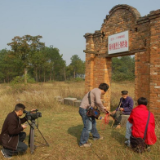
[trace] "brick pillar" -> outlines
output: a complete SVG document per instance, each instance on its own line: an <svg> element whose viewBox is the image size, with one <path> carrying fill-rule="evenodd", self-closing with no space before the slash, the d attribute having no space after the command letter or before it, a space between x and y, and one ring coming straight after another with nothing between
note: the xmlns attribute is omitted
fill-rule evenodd
<svg viewBox="0 0 160 160"><path fill-rule="evenodd" d="M93 71L94 69L93 76L94 74L93 88L97 88L98 87L100 83L107 83L110 87L111 75L111 58L104 58L96 56L94 60L94 66ZM106 93L102 98L105 108L106 106L109 111L110 109L110 95L111 91L110 90L111 86L108 91Z"/></svg>
<svg viewBox="0 0 160 160"><path fill-rule="evenodd" d="M85 93L86 93L92 89L93 89L93 81L94 77L93 73L94 63L94 55L92 54L87 54L86 52L86 60L85 69L86 67L85 72Z"/></svg>
<svg viewBox="0 0 160 160"><path fill-rule="evenodd" d="M111 99L110 101L111 95L111 78L112 64L111 58L108 58L104 59L104 83L107 83L109 85L109 89L104 96L104 104L107 108L107 110L110 110L110 103Z"/></svg>
<svg viewBox="0 0 160 160"><path fill-rule="evenodd" d="M150 36L151 34L150 41L150 105L150 109L153 113L158 114L160 113L160 17L156 17L158 18L151 19L150 22Z"/></svg>
<svg viewBox="0 0 160 160"><path fill-rule="evenodd" d="M87 33L84 37L86 38L86 58L85 69L86 67L85 72L85 93L86 93L92 89L93 89L93 82L94 76L93 74L94 60L95 55L93 54L87 53L87 51L94 51L94 48L93 35L88 33L88 35Z"/></svg>
<svg viewBox="0 0 160 160"><path fill-rule="evenodd" d="M150 96L149 92L150 92L149 86L150 82L150 71L149 56L149 52L147 51L145 52L139 52L135 54L135 103L136 101L135 105L137 105L137 102L138 98L143 97L147 98L149 101Z"/></svg>

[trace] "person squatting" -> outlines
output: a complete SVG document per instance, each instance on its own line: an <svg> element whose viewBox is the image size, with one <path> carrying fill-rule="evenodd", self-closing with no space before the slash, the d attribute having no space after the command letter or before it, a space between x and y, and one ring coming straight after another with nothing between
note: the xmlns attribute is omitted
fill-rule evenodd
<svg viewBox="0 0 160 160"><path fill-rule="evenodd" d="M100 136L96 127L96 121L94 117L91 117L87 116L87 111L88 111L90 107L88 97L88 96L90 92L91 106L92 107L98 107L102 112L106 113L108 112L111 117L115 120L114 122L114 126L115 128L119 128L121 127L121 123L122 115L129 115L129 117L126 126L126 136L125 134L126 139L125 143L128 147L132 146L132 144L130 140L132 136L134 140L139 138L143 139L145 134L146 134L144 141L144 146L145 144L146 149L150 149L150 145L151 145L155 144L157 139L155 133L155 121L154 116L150 111L150 115L149 112L147 108L147 99L143 97L139 98L137 102L138 106L133 109L134 104L132 98L128 96L128 91L122 91L122 96L120 100L119 104L115 111L109 113L103 105L102 101L101 100L101 96L105 94L109 88L109 85L105 83L101 83L98 88L93 89L84 96L80 105L79 109L79 113L82 119L83 123L83 128L80 139L79 144L80 147L90 147L92 143L88 143L89 136L90 132L92 135L92 139L95 140L102 140L103 138L104 137Z"/></svg>
<svg viewBox="0 0 160 160"><path fill-rule="evenodd" d="M22 154L25 153L28 147L23 141L25 140L26 134L27 133L23 132L26 127L27 127L26 124L22 124L24 123L28 120L27 119L26 117L20 118L22 116L25 109L25 107L23 104L19 103L15 106L15 107L14 111L8 114L3 124L0 136L0 143L3 147L1 151L1 152L4 157L9 159L10 158L14 155Z"/></svg>

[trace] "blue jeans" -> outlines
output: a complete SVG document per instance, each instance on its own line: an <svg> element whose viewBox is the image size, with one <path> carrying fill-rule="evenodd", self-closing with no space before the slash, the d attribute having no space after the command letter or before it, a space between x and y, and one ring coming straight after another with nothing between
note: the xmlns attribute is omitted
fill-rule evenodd
<svg viewBox="0 0 160 160"><path fill-rule="evenodd" d="M88 142L90 131L91 133L94 139L95 138L100 138L99 134L96 128L96 122L95 118L88 117L86 114L87 110L80 107L79 108L79 113L82 118L83 123L84 125L84 129L83 127L82 133L80 138L80 142L79 145L83 145L83 144L87 143L87 140Z"/></svg>
<svg viewBox="0 0 160 160"><path fill-rule="evenodd" d="M127 143L129 147L130 145L130 140L132 129L131 130L132 124L128 121L127 120L126 127L126 133L125 138L127 139Z"/></svg>

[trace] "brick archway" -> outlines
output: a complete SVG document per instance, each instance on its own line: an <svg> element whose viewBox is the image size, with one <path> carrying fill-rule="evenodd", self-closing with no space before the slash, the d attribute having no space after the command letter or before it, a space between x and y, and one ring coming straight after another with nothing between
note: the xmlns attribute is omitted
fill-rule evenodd
<svg viewBox="0 0 160 160"><path fill-rule="evenodd" d="M95 31L95 33L87 33L83 36L86 38L86 50L83 51L86 53L86 76L85 84L86 92L95 87L98 87L99 83L105 82L110 85L111 81L111 64L112 66L111 57L130 55L135 55L135 100L142 96L147 98L149 101L149 105L150 110L156 114L159 112L160 114L160 10L150 12L147 16L141 17L139 12L134 8L130 6L126 5L117 5L110 10L109 15L106 16L102 25L101 30ZM128 51L112 54L108 54L108 37L115 34L120 33L128 30L129 36L129 49ZM106 106L110 109L110 96L111 90L103 97Z"/></svg>

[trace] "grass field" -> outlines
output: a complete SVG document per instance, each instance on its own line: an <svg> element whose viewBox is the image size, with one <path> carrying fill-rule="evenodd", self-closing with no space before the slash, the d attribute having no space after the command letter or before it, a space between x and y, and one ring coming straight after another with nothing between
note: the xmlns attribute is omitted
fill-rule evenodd
<svg viewBox="0 0 160 160"><path fill-rule="evenodd" d="M28 149L26 154L22 156L13 157L13 159L18 160L83 160L148 160L160 160L160 144L159 140L160 134L160 130L158 126L159 122L157 119L156 124L157 143L151 148L151 152L144 153L142 155L135 153L124 145L125 135L125 129L115 130L117 129L111 129L110 124L104 126L101 120L97 120L97 127L100 135L104 136L104 140L100 141L93 141L91 136L89 140L92 144L91 148L80 148L78 144L83 126L81 118L78 113L79 108L71 106L67 106L57 103L54 99L55 96L72 97L82 98L84 94L84 82L71 83L57 82L52 83L44 84L30 84L25 86L19 85L15 86L3 85L0 86L0 127L1 127L5 118L8 113L12 111L16 103L24 103L28 110L35 108L39 109L40 112L42 112L42 116L39 120L39 128L48 142L50 146L41 147L37 147L34 154L30 155L30 149ZM114 108L116 106L119 100L120 96L120 90L127 89L132 97L134 96L134 83L128 82L119 84L113 82L111 87L112 91L112 97L111 104ZM35 141L42 142L44 141L39 134L37 130L36 131ZM26 144L28 138L29 126L26 130L27 135ZM0 153L0 159L3 159L3 157Z"/></svg>

